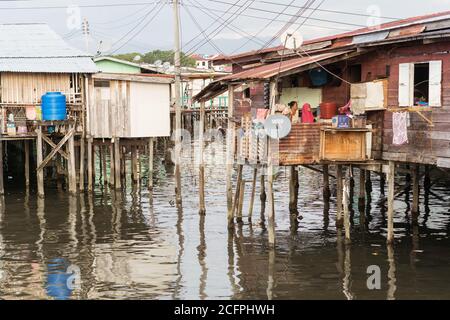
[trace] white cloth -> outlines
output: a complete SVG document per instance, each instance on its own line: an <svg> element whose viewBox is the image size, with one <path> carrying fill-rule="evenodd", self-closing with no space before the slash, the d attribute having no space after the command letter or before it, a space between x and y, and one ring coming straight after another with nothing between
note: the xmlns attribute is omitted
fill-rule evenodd
<svg viewBox="0 0 450 320"><path fill-rule="evenodd" d="M408 120L408 113L406 112L394 112L392 116L393 128L393 145L397 145L399 146L408 143L408 136L407 132Z"/></svg>

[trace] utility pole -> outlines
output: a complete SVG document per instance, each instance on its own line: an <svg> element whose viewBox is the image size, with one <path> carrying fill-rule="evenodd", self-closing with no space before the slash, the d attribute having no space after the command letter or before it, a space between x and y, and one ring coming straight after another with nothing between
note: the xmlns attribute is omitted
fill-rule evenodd
<svg viewBox="0 0 450 320"><path fill-rule="evenodd" d="M89 27L89 23L86 18L84 18L82 24L82 30L85 40L85 48L87 53L89 53L89 36L90 32Z"/></svg>
<svg viewBox="0 0 450 320"><path fill-rule="evenodd" d="M182 205L181 190L181 172L180 168L181 156L181 103L180 99L181 89L181 63L180 40L180 30L179 7L179 0L173 0L174 35L174 57L175 79L174 96L175 104L174 102L175 112L175 159L176 197L176 201L177 205Z"/></svg>

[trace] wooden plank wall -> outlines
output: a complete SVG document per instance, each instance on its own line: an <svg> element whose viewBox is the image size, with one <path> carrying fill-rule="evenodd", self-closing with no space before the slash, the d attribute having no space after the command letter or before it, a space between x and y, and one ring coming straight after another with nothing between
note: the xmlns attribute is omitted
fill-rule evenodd
<svg viewBox="0 0 450 320"><path fill-rule="evenodd" d="M0 78L1 88L1 103L5 105L12 105L16 104L27 105L25 104L32 105L40 104L42 95L51 91L56 91L64 93L67 98L67 103L71 104L82 103L81 84L80 75L74 74L39 73L18 73L6 72L1 74Z"/></svg>
<svg viewBox="0 0 450 320"><path fill-rule="evenodd" d="M95 138L129 137L131 134L131 128L129 116L130 112L129 96L130 94L130 85L129 81L115 80L109 80L109 95L102 96L102 89L91 85L92 94L92 101L89 109L90 121L90 134Z"/></svg>

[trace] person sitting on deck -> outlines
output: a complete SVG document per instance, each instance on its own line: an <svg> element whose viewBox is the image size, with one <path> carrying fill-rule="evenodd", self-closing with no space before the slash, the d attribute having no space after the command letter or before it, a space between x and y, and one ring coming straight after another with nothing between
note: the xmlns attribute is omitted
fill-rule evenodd
<svg viewBox="0 0 450 320"><path fill-rule="evenodd" d="M302 108L302 123L314 123L314 116L311 109L311 105L309 103L305 103Z"/></svg>
<svg viewBox="0 0 450 320"><path fill-rule="evenodd" d="M290 109L290 114L287 115L290 119L292 123L296 123L299 122L299 117L298 102L296 101L291 101L288 105Z"/></svg>

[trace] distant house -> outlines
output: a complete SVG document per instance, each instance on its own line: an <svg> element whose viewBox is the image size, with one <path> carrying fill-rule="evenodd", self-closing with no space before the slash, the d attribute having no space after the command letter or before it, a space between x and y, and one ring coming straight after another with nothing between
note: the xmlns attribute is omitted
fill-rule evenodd
<svg viewBox="0 0 450 320"><path fill-rule="evenodd" d="M106 56L102 56L94 59L96 65L100 72L111 73L138 74L142 73L149 74L161 73L157 69L147 65L144 66L137 63L130 62L128 61Z"/></svg>

